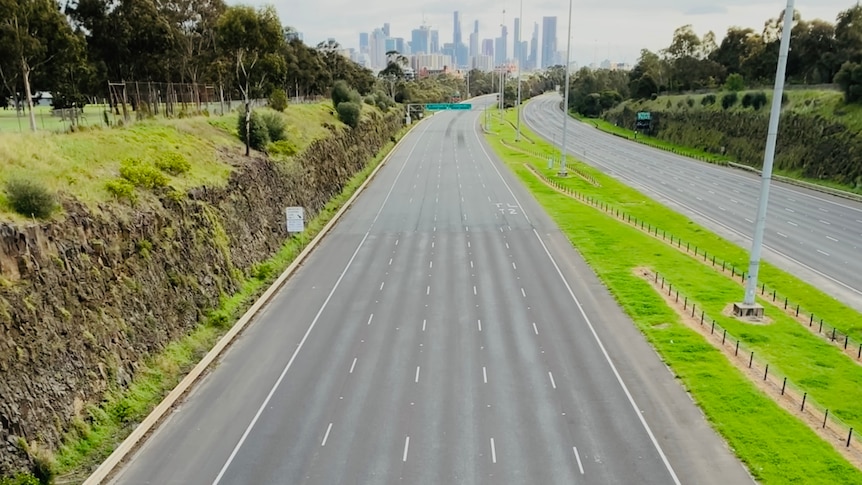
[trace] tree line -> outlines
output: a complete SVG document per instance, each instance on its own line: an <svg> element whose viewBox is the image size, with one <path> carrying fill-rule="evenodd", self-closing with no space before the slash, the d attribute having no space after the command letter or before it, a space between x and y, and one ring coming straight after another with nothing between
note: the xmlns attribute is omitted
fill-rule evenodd
<svg viewBox="0 0 862 485"><path fill-rule="evenodd" d="M783 10L779 15L766 21L761 30L736 26L730 27L719 44L713 31L700 37L689 24L676 29L669 46L656 52L643 49L635 67L629 72L581 69L570 86L570 107L584 115L595 116L625 99L646 99L662 93L672 93L696 90L715 90L732 84L731 90L746 86L770 85L774 79L778 59L784 14ZM805 20L799 11L794 11L790 50L787 63L787 81L794 84L811 85L836 83L841 86L848 102L862 101L862 6L857 4L839 13L834 23L819 19Z"/></svg>

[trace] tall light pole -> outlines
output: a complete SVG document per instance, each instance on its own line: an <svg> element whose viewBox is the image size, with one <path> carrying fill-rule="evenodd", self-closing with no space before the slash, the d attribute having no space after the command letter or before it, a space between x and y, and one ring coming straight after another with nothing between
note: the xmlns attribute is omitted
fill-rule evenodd
<svg viewBox="0 0 862 485"><path fill-rule="evenodd" d="M794 12L794 0L787 0L787 4L784 14L784 20L771 108L761 181L761 190L750 258L749 277L746 287L743 305L749 307L755 305L755 296L757 291L759 270L765 226L772 171L777 140L781 106L784 88L786 69Z"/></svg>
<svg viewBox="0 0 862 485"><path fill-rule="evenodd" d="M520 51L520 46L515 46L515 51L518 62L518 77L517 100L517 107L516 105L517 115L516 141L520 141L521 135L521 131L520 127L521 123L521 108L522 96L521 87L522 67L521 62L524 56ZM521 42L522 28L524 22L523 13L523 0L520 0L520 8L518 28L518 38Z"/></svg>
<svg viewBox="0 0 862 485"><path fill-rule="evenodd" d="M570 58L571 36L572 10L572 0L569 0L568 27L568 32L566 56L564 68L565 72L563 118L563 127L561 149L561 166L557 176L563 177L567 177L566 162L566 146L568 111L569 88L570 76Z"/></svg>

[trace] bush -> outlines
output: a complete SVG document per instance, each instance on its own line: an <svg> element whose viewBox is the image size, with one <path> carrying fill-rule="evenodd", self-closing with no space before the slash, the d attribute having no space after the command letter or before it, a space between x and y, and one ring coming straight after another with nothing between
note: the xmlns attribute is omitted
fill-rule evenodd
<svg viewBox="0 0 862 485"><path fill-rule="evenodd" d="M27 474L18 474L13 478L5 478L7 477L0 478L0 485L42 485L40 481L35 476Z"/></svg>
<svg viewBox="0 0 862 485"><path fill-rule="evenodd" d="M745 84L744 79L741 74L733 73L728 76L725 83L725 89L732 92L737 92L741 91L745 88Z"/></svg>
<svg viewBox="0 0 862 485"><path fill-rule="evenodd" d="M723 109L728 110L737 103L738 99L738 94L735 92L731 92L722 96L721 104Z"/></svg>
<svg viewBox="0 0 862 485"><path fill-rule="evenodd" d="M768 98L765 92L761 91L752 95L752 106L755 110L759 110L768 104Z"/></svg>
<svg viewBox="0 0 862 485"><path fill-rule="evenodd" d="M657 100L658 99L658 95L657 93L653 93L650 95L650 99L653 101Z"/></svg>
<svg viewBox="0 0 862 485"><path fill-rule="evenodd" d="M701 104L702 106L706 106L715 104L716 100L716 96L713 94L709 94L704 96L701 100Z"/></svg>
<svg viewBox="0 0 862 485"><path fill-rule="evenodd" d="M250 121L250 135L247 140L246 131L245 111L239 111L237 119L237 132L240 138L243 142L247 141L250 147L256 150L263 151L270 142L268 128L257 112L252 111Z"/></svg>
<svg viewBox="0 0 862 485"><path fill-rule="evenodd" d="M352 128L356 128L359 124L361 111L361 107L359 104L352 102L342 102L337 105L337 112L340 120Z"/></svg>
<svg viewBox="0 0 862 485"><path fill-rule="evenodd" d="M175 152L168 152L158 158L155 163L156 167L165 172L171 175L177 176L189 172L191 168L191 165L182 154Z"/></svg>
<svg viewBox="0 0 862 485"><path fill-rule="evenodd" d="M278 155L286 157L290 157L295 155L299 150L295 143L289 140L279 140L281 141L274 142L267 146L267 151L272 155Z"/></svg>
<svg viewBox="0 0 862 485"><path fill-rule="evenodd" d="M753 102L753 94L751 93L746 93L742 98L741 103L744 108L748 108L752 106Z"/></svg>
<svg viewBox="0 0 862 485"><path fill-rule="evenodd" d="M358 104L361 102L361 97L359 93L348 85L346 81L342 80L338 80L334 84L331 91L331 98L334 106L337 106L342 103L347 102L352 102Z"/></svg>
<svg viewBox="0 0 862 485"><path fill-rule="evenodd" d="M288 100L285 91L281 89L274 89L271 93L269 97L268 103L269 107L276 111L282 112L286 109L288 104Z"/></svg>
<svg viewBox="0 0 862 485"><path fill-rule="evenodd" d="M54 210L56 206L56 201L54 195L46 188L38 182L30 179L11 179L6 184L6 192L9 203L14 211L24 216L42 219L47 218Z"/></svg>
<svg viewBox="0 0 862 485"><path fill-rule="evenodd" d="M367 95L363 100L365 104L372 105L372 106L376 104L376 101L374 96L372 95Z"/></svg>
<svg viewBox="0 0 862 485"><path fill-rule="evenodd" d="M281 114L274 112L262 112L261 118L266 127L270 142L277 142L286 139L286 123Z"/></svg>
<svg viewBox="0 0 862 485"><path fill-rule="evenodd" d="M686 104L690 107L694 107L695 102L693 101L695 100L690 97L686 99Z"/></svg>
<svg viewBox="0 0 862 485"><path fill-rule="evenodd" d="M148 189L158 188L167 186L169 181L166 175L165 175L154 166L140 161L136 159L127 159L122 162L120 169L120 173L121 177L131 183L133 186Z"/></svg>
<svg viewBox="0 0 862 485"><path fill-rule="evenodd" d="M118 200L125 199L133 203L137 201L137 195L135 192L135 187L132 183L125 179L120 178L106 182L105 187L109 194Z"/></svg>

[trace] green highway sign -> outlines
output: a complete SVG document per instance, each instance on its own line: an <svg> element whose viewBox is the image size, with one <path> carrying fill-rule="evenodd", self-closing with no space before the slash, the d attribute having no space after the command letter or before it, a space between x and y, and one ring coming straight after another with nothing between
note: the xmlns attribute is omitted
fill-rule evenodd
<svg viewBox="0 0 862 485"><path fill-rule="evenodd" d="M426 104L425 107L426 110L434 111L443 110L468 110L472 109L472 105L468 103L434 103L430 104Z"/></svg>

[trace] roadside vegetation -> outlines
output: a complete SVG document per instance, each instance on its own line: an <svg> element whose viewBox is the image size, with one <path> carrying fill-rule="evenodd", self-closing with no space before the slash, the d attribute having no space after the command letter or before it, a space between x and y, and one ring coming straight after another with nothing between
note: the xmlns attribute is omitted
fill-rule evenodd
<svg viewBox="0 0 862 485"><path fill-rule="evenodd" d="M492 134L487 136L493 147L548 211L698 403L715 429L724 437L755 478L766 483L855 483L862 479L862 474L800 420L785 411L751 382L700 335L683 324L678 316L648 284L634 273L636 268L646 267L665 275L704 311L774 366L770 368L785 375L851 426L862 426L861 390L862 367L798 323L766 305L770 325L746 325L722 314L728 304L742 298L742 286L668 245L597 210L554 191L537 178L525 164L571 188L651 223L743 268L747 259L745 251L587 165L571 160L574 167L601 182L599 188L578 177L557 180L554 170L547 169L545 156L532 157L505 146L501 139L512 145L514 131L509 123L501 124L493 117ZM828 313L855 335L860 335L860 315L802 281L767 264L762 269L761 280L814 311ZM556 149L539 140L533 148L541 154L552 154Z"/></svg>

